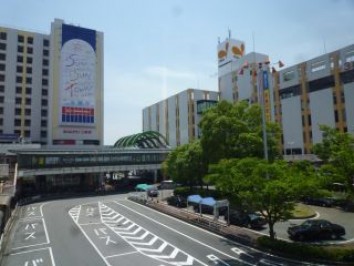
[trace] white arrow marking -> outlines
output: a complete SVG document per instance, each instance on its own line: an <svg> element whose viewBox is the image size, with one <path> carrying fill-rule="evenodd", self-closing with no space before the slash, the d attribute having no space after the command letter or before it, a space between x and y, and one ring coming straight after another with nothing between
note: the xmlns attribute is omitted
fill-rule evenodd
<svg viewBox="0 0 354 266"><path fill-rule="evenodd" d="M31 232L33 233L24 233L28 235L25 239L25 240L29 240L27 239L31 238L35 239L35 235L34 237L35 232Z"/></svg>
<svg viewBox="0 0 354 266"><path fill-rule="evenodd" d="M255 257L238 248L234 247L230 249L232 250L232 251L236 253L236 254L240 256L242 254L246 255L252 258L253 258Z"/></svg>
<svg viewBox="0 0 354 266"><path fill-rule="evenodd" d="M214 255L212 254L209 255L207 255L207 258L212 261L213 261L215 265L218 265L220 263L227 266L231 266Z"/></svg>

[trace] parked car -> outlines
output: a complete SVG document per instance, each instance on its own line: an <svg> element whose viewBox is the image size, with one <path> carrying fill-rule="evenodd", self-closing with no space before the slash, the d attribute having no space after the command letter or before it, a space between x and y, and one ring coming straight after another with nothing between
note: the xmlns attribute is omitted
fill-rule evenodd
<svg viewBox="0 0 354 266"><path fill-rule="evenodd" d="M344 235L345 235L345 228L337 224L334 224L326 220L321 219L319 220L307 220L299 225L293 225L289 227L287 231L291 239L301 241L308 240L333 239L337 239Z"/></svg>
<svg viewBox="0 0 354 266"><path fill-rule="evenodd" d="M326 207L330 207L334 206L334 202L335 202L333 198L329 198L325 197L319 198L311 197L307 197L303 199L303 202L306 204L319 206Z"/></svg>
<svg viewBox="0 0 354 266"><path fill-rule="evenodd" d="M203 204L202 204L200 205L194 205L194 211L197 213L209 214L213 214L214 212L214 208L215 207ZM225 215L226 212L227 214L227 207L220 207L218 211L219 211L219 215ZM200 207L201 207L201 211L200 212Z"/></svg>
<svg viewBox="0 0 354 266"><path fill-rule="evenodd" d="M186 198L183 197L178 195L173 195L175 196L171 196L167 198L167 203L170 205L182 208L187 207L187 202Z"/></svg>
<svg viewBox="0 0 354 266"><path fill-rule="evenodd" d="M259 214L257 213L251 213L240 211L232 211L229 216L229 220L230 224L238 226L247 227L256 229L257 228L261 228L267 224L267 222L265 218ZM227 213L224 217L227 222Z"/></svg>
<svg viewBox="0 0 354 266"><path fill-rule="evenodd" d="M159 194L158 189L155 187L151 187L147 189L147 195L150 197L157 197Z"/></svg>

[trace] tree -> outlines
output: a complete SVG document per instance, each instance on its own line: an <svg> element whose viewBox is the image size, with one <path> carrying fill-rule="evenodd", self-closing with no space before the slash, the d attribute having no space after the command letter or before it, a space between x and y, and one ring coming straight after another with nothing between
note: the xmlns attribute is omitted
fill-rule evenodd
<svg viewBox="0 0 354 266"><path fill-rule="evenodd" d="M204 156L209 163L216 163L221 159L252 157L262 158L264 153L263 150L262 123L261 109L258 104L250 104L244 101L233 104L226 101L221 101L214 107L205 112L199 125L202 133L201 140L201 145L203 150ZM278 141L280 137L280 129L278 125L274 123L267 123L268 149L269 158L272 160L278 155Z"/></svg>
<svg viewBox="0 0 354 266"><path fill-rule="evenodd" d="M199 139L194 142L180 146L170 153L167 158L163 164L163 169L166 174L171 177L176 182L189 185L189 186L198 185L202 186L203 182L203 177L207 171L207 167L203 159L203 154Z"/></svg>
<svg viewBox="0 0 354 266"><path fill-rule="evenodd" d="M349 192L354 196L353 176L354 178L354 137L348 133L339 132L338 130L323 125L319 127L323 133L323 138L322 143L315 144L313 150L316 155L325 163L321 168L321 172L324 177L332 182L340 182L345 184Z"/></svg>
<svg viewBox="0 0 354 266"><path fill-rule="evenodd" d="M289 219L294 208L296 201L303 195L303 191L309 191L311 186L315 186L314 171L307 169L296 168L299 166L289 166L286 162L278 160L270 163L258 158L246 158L242 159L221 160L218 164L211 167L211 174L206 177L209 181L213 181L218 189L232 197L231 201L240 203L240 208L260 212L268 221L270 238L274 239L275 235L274 228L274 224L279 221ZM308 177L304 178L305 174Z"/></svg>

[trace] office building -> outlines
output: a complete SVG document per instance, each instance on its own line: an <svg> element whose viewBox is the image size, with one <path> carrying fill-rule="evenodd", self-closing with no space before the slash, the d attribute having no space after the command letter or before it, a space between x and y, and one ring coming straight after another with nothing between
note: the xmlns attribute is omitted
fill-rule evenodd
<svg viewBox="0 0 354 266"><path fill-rule="evenodd" d="M188 89L168 98L143 109L143 131L156 131L165 136L170 146L173 147L189 143L200 136L200 131L198 125L200 121L202 112L206 109L218 102L218 92L195 89Z"/></svg>

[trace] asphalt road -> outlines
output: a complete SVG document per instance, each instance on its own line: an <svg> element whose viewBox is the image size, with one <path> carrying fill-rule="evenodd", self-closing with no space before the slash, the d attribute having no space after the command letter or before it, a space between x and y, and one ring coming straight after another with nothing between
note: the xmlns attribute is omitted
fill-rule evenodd
<svg viewBox="0 0 354 266"><path fill-rule="evenodd" d="M193 266L208 265L306 265L306 263L287 260L270 255L239 244L146 207L127 200L125 195L114 195L116 196L97 197L61 200L22 206L11 232L11 236L2 265L7 266L87 265L154 266L179 266L189 265Z"/></svg>

